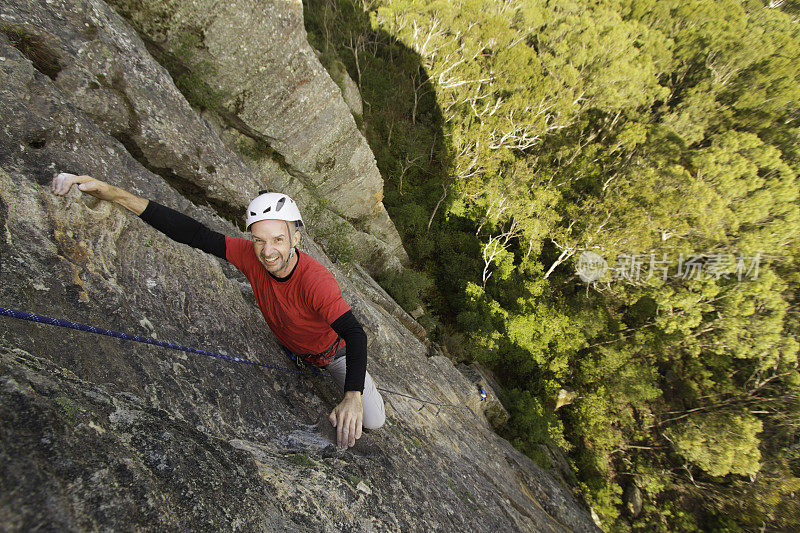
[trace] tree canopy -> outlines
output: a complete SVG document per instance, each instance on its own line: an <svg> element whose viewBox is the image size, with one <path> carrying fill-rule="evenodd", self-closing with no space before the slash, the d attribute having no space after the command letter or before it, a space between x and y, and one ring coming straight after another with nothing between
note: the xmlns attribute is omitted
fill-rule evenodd
<svg viewBox="0 0 800 533"><path fill-rule="evenodd" d="M800 528L796 493L800 484L800 378L798 371L800 210L797 175L800 169L800 3L780 0L519 0L305 0L308 36L326 64L342 63L359 86L366 107L360 120L386 182L385 202L412 259L412 270L381 281L408 310L424 307L423 324L454 358L484 363L500 377L512 419L504 434L513 444L547 467L541 446L557 446L567 453L582 492L607 530L787 530ZM600 277L584 282L577 269L583 252L600 255L606 266ZM634 517L625 504L624 488L633 484L645 494L642 511ZM556 397L567 388L576 395L572 403L557 406Z"/></svg>

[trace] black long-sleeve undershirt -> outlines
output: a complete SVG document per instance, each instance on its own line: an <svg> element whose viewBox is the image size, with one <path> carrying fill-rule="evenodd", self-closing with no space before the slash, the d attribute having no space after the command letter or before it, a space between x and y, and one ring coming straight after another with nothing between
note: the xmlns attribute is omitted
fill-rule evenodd
<svg viewBox="0 0 800 533"><path fill-rule="evenodd" d="M226 247L224 235L212 230L193 218L151 200L140 216L141 219L173 240L197 248L214 255L222 259L226 259Z"/></svg>
<svg viewBox="0 0 800 533"><path fill-rule="evenodd" d="M346 369L344 387L344 391L358 391L363 393L367 360L366 356L367 350L367 338L362 326L353 314L352 310L348 310L331 324L331 328L346 342Z"/></svg>
<svg viewBox="0 0 800 533"><path fill-rule="evenodd" d="M173 240L199 249L226 260L225 235L212 230L193 218L151 200L139 217L144 221ZM329 325L345 341L347 361L344 390L363 392L366 369L366 357L367 339L363 328L350 309ZM292 274L280 280L286 282Z"/></svg>

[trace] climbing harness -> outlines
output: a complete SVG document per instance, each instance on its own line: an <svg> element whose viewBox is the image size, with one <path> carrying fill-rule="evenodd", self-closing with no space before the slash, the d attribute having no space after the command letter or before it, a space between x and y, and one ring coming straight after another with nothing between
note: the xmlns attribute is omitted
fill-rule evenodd
<svg viewBox="0 0 800 533"><path fill-rule="evenodd" d="M274 370L298 374L312 374L335 379L331 375L323 373L318 369L309 364L310 370L303 370L300 361L301 357L296 357L284 347L285 352L298 364L298 369L289 368L205 350L189 347L178 344L106 329L62 319L58 319L32 313L0 307L0 316L6 316L17 319L40 323L108 336L196 354L237 363L249 364ZM443 407L450 407L472 411L468 406L433 402L407 394L376 387L379 391L407 398L421 402L420 412L427 405L439 407L436 412L437 417Z"/></svg>
<svg viewBox="0 0 800 533"><path fill-rule="evenodd" d="M283 345L284 344L278 343L286 355L294 361L298 369L305 369L318 370L312 365L308 363L300 356L296 355Z"/></svg>
<svg viewBox="0 0 800 533"><path fill-rule="evenodd" d="M294 361L299 368L307 366L318 372L318 368L326 367L334 358L339 349L342 339L338 334L336 340L327 348L321 352L316 354L297 354L291 351L281 343L279 343L284 352Z"/></svg>

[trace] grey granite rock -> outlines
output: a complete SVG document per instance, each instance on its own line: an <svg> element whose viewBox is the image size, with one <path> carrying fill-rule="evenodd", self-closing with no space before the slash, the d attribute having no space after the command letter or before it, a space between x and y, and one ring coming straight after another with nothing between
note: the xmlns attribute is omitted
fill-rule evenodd
<svg viewBox="0 0 800 533"><path fill-rule="evenodd" d="M490 430L483 415L466 409L473 387L446 357L427 357L427 347L381 299L386 295L366 286L363 272L348 274L333 264L311 238L303 249L330 267L369 337L370 371L385 394L388 416L385 427L368 433L349 451L334 447L326 416L342 396L330 380L241 364L0 316L0 519L5 530L111 531L218 530L251 531L597 531L586 509L555 480ZM101 1L34 0L0 4L0 303L8 307L179 343L284 367L290 364L266 328L245 279L227 263L171 241L125 211L74 191L66 197L52 196L47 185L58 170L75 170L106 177L110 182L184 212L229 235L241 235L224 210L243 194L216 173L194 168L209 163L248 180L248 172L190 107L173 105L180 95L146 53L129 26ZM192 188L180 188L161 165L196 171ZM137 130L125 129L134 117L146 117ZM158 148L172 134L175 146ZM113 78L109 85L97 78L105 73ZM116 70L124 88L112 81Z"/></svg>
<svg viewBox="0 0 800 533"><path fill-rule="evenodd" d="M623 497L625 508L631 517L636 517L641 513L643 502L642 491L637 485L635 480L631 478L626 485L624 490Z"/></svg>
<svg viewBox="0 0 800 533"><path fill-rule="evenodd" d="M473 393L468 404L475 412L479 411L483 412L493 429L498 430L504 426L510 418L510 415L500 402L499 398L501 389L491 372L478 363L472 363L469 365L458 365L459 369L472 384ZM478 387L482 387L486 394L486 398L482 400Z"/></svg>
<svg viewBox="0 0 800 533"><path fill-rule="evenodd" d="M214 0L196 0L189 2L165 2L161 0L111 0L112 4L159 47L179 56L190 53L195 62L204 61L215 66L203 73L204 81L221 94L224 122L228 128L267 145L276 152L286 173L306 189L313 189L315 197L323 199L326 207L358 227L375 240L380 252L392 255L403 264L408 260L399 236L382 203L383 181L365 138L357 127L350 108L357 109L360 103L356 88L346 75L340 77L341 89L322 66L306 39L301 2L281 0L235 0L220 3ZM187 36L196 37L197 44L187 53ZM365 240L364 236L353 235L355 239Z"/></svg>
<svg viewBox="0 0 800 533"><path fill-rule="evenodd" d="M214 206L218 213L231 220L241 218L247 203L263 185L230 149L224 145L209 124L198 116L175 87L169 74L148 53L135 31L102 2L53 0L47 2L15 2L5 5L2 12L5 34L15 41L39 70L47 74L64 97L102 130L124 146L137 162L198 203ZM53 68L46 72L39 64L45 58L52 58Z"/></svg>

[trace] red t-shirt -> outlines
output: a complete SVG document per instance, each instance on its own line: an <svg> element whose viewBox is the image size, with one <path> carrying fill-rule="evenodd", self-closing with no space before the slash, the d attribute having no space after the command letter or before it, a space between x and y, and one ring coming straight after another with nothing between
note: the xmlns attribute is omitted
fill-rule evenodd
<svg viewBox="0 0 800 533"><path fill-rule="evenodd" d="M276 280L257 259L252 241L240 238L225 236L226 259L238 268L249 280L259 307L270 329L280 342L295 354L318 354L330 348L339 336L329 325L350 310L334 277L323 265L309 255L296 250L298 263L288 279L281 281ZM345 346L343 339L339 346Z"/></svg>

